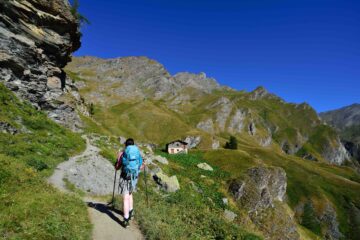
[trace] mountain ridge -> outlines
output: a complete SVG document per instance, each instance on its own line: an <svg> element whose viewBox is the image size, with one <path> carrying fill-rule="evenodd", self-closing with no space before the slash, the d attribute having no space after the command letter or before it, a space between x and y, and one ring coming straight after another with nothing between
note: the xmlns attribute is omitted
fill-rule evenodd
<svg viewBox="0 0 360 240"><path fill-rule="evenodd" d="M287 154L296 154L307 159L318 161L325 159L331 163L340 165L348 160L347 153L336 134L330 127L322 127L322 122L314 109L307 103L296 104L292 103L287 103L279 97L271 93L261 86L250 92L235 90L219 84L215 79L207 77L205 73L196 74L184 72L178 73L172 76L161 63L144 56L107 59L88 57L74 58L65 69L84 98L98 106L100 116L95 113L95 118L99 121L106 121L105 125L116 125L118 129L110 127L111 131L120 134L131 134L144 140L163 144L172 139L182 138L188 135L199 135L203 137L202 148L208 148L225 143L225 138L231 134L253 141L265 147L277 145ZM133 130L126 129L112 116L115 112L125 125ZM155 128L149 121L154 121L159 125L159 129ZM132 116L126 115L125 109L131 109ZM167 132L163 130L169 127L174 130ZM110 118L114 120L110 123L105 118ZM155 132L148 129L157 129Z"/></svg>

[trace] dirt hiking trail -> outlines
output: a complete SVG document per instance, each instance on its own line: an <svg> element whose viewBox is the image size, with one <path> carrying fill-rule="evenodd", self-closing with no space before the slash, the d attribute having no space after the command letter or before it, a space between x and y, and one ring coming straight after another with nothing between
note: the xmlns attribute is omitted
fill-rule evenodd
<svg viewBox="0 0 360 240"><path fill-rule="evenodd" d="M145 239L135 221L131 221L128 228L123 228L123 220L122 211L111 208L107 206L107 203L97 200L89 195L85 196L82 200L87 204L90 221L93 225L92 236L92 240L141 240ZM85 151L78 155L71 157L68 161L60 163L56 168L52 176L47 181L64 193L71 193L66 187L63 180L72 166L77 163L77 159L83 161L90 158L91 156L98 155L100 150L91 144L88 138L86 138L87 147Z"/></svg>

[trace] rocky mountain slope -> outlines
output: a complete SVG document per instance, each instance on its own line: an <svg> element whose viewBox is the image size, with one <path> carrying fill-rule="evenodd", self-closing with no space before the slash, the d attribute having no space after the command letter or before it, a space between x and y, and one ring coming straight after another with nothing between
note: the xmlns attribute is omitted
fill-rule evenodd
<svg viewBox="0 0 360 240"><path fill-rule="evenodd" d="M354 105L347 106L339 109L326 112L320 113L321 118L330 125L337 129L346 148L349 152L352 157L356 159L360 162L360 104L352 104Z"/></svg>
<svg viewBox="0 0 360 240"><path fill-rule="evenodd" d="M78 25L78 21L72 14L70 10L71 6L67 1L28 0L24 1L7 0L0 2L0 80L7 87L13 91L20 97L29 101L37 108L47 110L50 117L58 122L74 129L76 129L81 125L79 117L72 106L66 103L64 99L65 92L73 92L74 87L66 86L66 75L62 68L70 61L70 54L80 47L80 34Z"/></svg>
<svg viewBox="0 0 360 240"><path fill-rule="evenodd" d="M148 141L162 144L177 138L182 138L188 135L197 135L202 137L202 141L199 147L205 149L224 144L229 134L261 146L279 148L287 154L294 154L310 160L319 161L326 161L339 166L348 160L348 155L335 131L330 127L323 125L316 112L307 104L293 104L287 103L275 95L270 93L264 88L260 87L251 92L237 91L227 87L221 86L213 78L209 78L204 74L178 73L173 76L159 63L154 60L144 57L129 57L113 59L103 59L91 57L75 58L65 69L86 101L94 103L95 107L94 118L111 132L121 135L129 135Z"/></svg>
<svg viewBox="0 0 360 240"><path fill-rule="evenodd" d="M360 104L356 103L355 104L331 111L323 112L319 114L321 118L329 124L341 130L343 130L346 128L356 125L360 125Z"/></svg>

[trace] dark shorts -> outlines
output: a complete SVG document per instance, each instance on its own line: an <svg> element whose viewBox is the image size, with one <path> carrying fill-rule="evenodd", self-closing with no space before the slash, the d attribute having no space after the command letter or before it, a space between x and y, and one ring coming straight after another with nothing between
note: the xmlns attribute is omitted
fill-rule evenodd
<svg viewBox="0 0 360 240"><path fill-rule="evenodd" d="M138 179L137 177L135 180L131 180L131 178L127 177L125 172L122 171L120 175L119 185L118 190L119 190L119 194L123 195L128 194L132 194L130 193L136 192L136 187ZM135 183L133 184L132 185L132 181L135 181ZM133 187L134 184L135 187Z"/></svg>

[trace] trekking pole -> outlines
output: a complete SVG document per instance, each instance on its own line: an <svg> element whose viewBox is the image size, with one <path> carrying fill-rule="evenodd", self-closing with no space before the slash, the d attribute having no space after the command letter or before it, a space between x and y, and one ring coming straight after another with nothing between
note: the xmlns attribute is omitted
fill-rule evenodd
<svg viewBox="0 0 360 240"><path fill-rule="evenodd" d="M108 205L112 204L112 207L114 207L115 195L115 189L117 174L117 170L115 169L114 183L113 187L113 191L112 200L111 201Z"/></svg>
<svg viewBox="0 0 360 240"><path fill-rule="evenodd" d="M146 166L144 166L144 178L145 184L146 198L147 207L149 207L148 191L147 186L147 179L146 170Z"/></svg>

